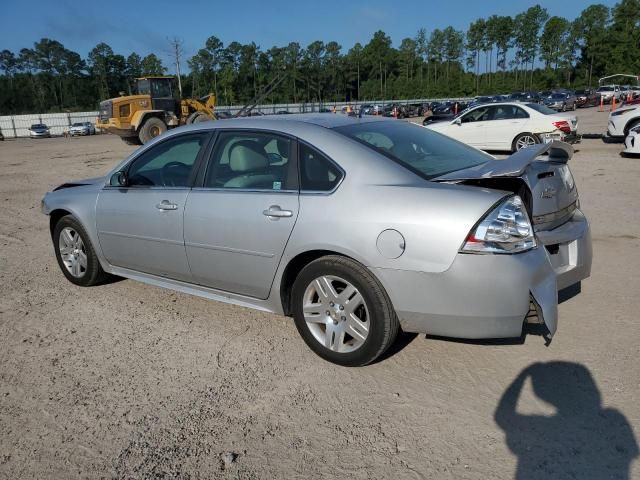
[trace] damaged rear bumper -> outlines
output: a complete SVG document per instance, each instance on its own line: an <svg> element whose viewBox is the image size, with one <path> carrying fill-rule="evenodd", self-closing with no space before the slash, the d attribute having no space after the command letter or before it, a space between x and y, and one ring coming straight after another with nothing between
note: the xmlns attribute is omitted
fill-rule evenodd
<svg viewBox="0 0 640 480"><path fill-rule="evenodd" d="M544 247L540 246L527 252L511 255L487 255L459 254L449 269L440 273L432 273L376 268L372 268L373 273L381 280L391 298L403 330L407 332L427 333L433 335L471 339L520 337L532 302L536 303L550 337L557 330L557 291L556 276Z"/></svg>

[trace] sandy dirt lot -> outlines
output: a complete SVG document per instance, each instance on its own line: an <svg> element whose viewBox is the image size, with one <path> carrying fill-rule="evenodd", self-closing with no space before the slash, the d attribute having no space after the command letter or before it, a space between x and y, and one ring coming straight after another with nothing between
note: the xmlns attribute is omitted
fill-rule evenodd
<svg viewBox="0 0 640 480"><path fill-rule="evenodd" d="M86 138L0 141L0 478L256 478L563 479L640 478L637 442L640 435L640 273L640 159L620 158L621 145L585 139L571 162L585 212L592 222L594 257L592 277L582 284L582 293L560 305L559 331L548 348L539 336L527 336L523 342L460 342L421 336L405 337L388 357L366 368L346 369L322 361L304 345L290 319L184 295L126 280L84 289L67 282L56 265L46 219L38 210L42 194L64 181L103 174L132 150L112 135ZM606 114L579 110L583 132L604 131Z"/></svg>

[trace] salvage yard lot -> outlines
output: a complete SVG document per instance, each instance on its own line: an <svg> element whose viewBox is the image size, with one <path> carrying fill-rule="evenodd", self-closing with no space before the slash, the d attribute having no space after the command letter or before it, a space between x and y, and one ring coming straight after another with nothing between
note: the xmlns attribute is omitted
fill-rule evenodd
<svg viewBox="0 0 640 480"><path fill-rule="evenodd" d="M116 136L0 141L0 478L98 478L102 477L233 478L319 478L327 475L365 478L512 479L520 461L520 478L566 478L584 469L597 479L617 473L638 453L635 444L640 433L640 332L638 325L640 282L640 159L619 157L622 145L584 139L570 163L580 194L581 207L592 223L594 257L592 276L582 284L582 293L559 305L559 330L548 348L539 336L528 335L523 342L461 342L420 336L403 338L395 352L370 367L347 369L324 362L306 347L288 318L218 303L125 280L85 289L67 283L55 262L46 219L39 211L42 194L65 181L104 174L131 151ZM581 133L603 133L608 115L590 109L578 112ZM530 367L519 401L510 394L500 400L522 371ZM628 478L640 478L640 460L631 465Z"/></svg>

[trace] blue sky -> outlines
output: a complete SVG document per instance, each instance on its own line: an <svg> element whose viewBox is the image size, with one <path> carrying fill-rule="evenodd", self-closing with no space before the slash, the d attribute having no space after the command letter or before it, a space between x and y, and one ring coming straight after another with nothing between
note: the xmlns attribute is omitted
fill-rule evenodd
<svg viewBox="0 0 640 480"><path fill-rule="evenodd" d="M541 0L537 2L510 0L376 0L368 1L354 0L294 1L272 0L187 0L179 1L109 0L105 1L61 0L7 0L1 8L0 50L7 48L17 53L22 47L32 47L34 42L43 37L53 38L85 57L89 50L101 41L108 43L116 52L125 55L135 51L142 55L152 52L159 53L166 61L168 48L167 38L182 38L186 57L193 55L210 35L217 35L226 45L234 40L244 43L254 41L264 49L297 41L304 47L314 40L338 41L345 51L356 42L366 43L379 28L390 35L396 47L404 37L413 37L419 28L425 27L428 31L450 25L465 31L471 21L494 14L514 15L539 2L551 14L573 19L592 2L583 1ZM616 0L600 0L604 5L613 6Z"/></svg>

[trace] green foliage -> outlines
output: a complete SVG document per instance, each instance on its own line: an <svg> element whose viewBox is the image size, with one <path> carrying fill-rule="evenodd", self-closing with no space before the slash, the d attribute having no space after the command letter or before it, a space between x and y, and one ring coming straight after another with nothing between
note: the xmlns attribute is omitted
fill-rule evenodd
<svg viewBox="0 0 640 480"><path fill-rule="evenodd" d="M600 76L613 73L640 73L640 0L621 0L611 10L602 4L589 5L573 22L550 14L537 4L514 17L495 15L472 22L465 33L450 27L428 31L422 27L413 38L403 38L396 49L386 32L377 31L365 45L356 44L348 50L334 41L317 40L305 46L292 42L283 47L262 48L256 44L225 43L212 35L186 63L190 72L181 78L186 94L196 97L215 93L219 104L245 104L277 76L285 72L286 78L270 95L266 102L313 102L465 96L554 87L594 85ZM95 109L99 101L125 92L132 93L136 76L165 74L167 70L158 56L152 53L143 58L134 52L125 58L105 43L97 44L84 59L55 40L45 38L18 52L0 50L0 114Z"/></svg>

